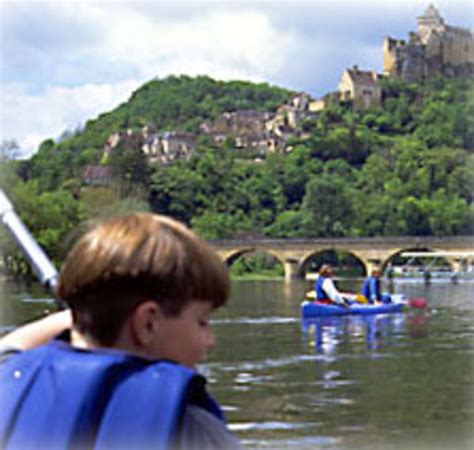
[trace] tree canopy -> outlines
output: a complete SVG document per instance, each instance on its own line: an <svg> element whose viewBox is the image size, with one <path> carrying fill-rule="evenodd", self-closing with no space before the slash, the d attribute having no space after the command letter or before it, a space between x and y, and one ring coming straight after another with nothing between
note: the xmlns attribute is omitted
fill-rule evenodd
<svg viewBox="0 0 474 450"><path fill-rule="evenodd" d="M291 139L292 150L288 153L269 153L254 159L235 149L231 137L218 147L201 133L191 158L168 164L149 164L139 145L133 142L117 146L106 162L101 160L104 143L112 133L149 126L162 130L198 131L202 120L215 120L222 112L249 109L272 112L294 94L281 88L239 81L223 82L204 77L173 77L162 80L152 80L133 93L129 101L89 122L85 126L58 142L49 139L43 142L34 156L25 162L7 158L14 145L6 142L0 166L2 187L10 194L20 213L49 253L59 258L61 247L77 225L97 217L130 209L145 209L175 217L191 226L206 239L230 238L250 232L273 237L385 236L394 235L453 235L472 234L474 225L474 85L473 80L438 78L419 85L386 79L382 81L383 101L381 107L357 112L348 105L334 103L318 114L304 120L302 134ZM112 179L107 185L99 187L83 184L82 171L87 164L104 164L111 169ZM9 246L4 253L14 254Z"/></svg>

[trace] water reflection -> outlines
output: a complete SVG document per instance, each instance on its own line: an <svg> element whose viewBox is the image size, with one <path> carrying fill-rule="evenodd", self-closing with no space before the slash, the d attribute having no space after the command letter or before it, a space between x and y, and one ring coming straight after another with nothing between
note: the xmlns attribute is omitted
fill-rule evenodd
<svg viewBox="0 0 474 450"><path fill-rule="evenodd" d="M377 350L395 343L404 336L404 330L412 337L425 337L428 333L429 317L425 311L419 311L408 314L400 313L393 314L341 316L335 317L325 317L304 319L300 322L303 336L310 346L314 347L315 353L330 355L337 353L337 348L348 343L353 344L363 342L367 350Z"/></svg>

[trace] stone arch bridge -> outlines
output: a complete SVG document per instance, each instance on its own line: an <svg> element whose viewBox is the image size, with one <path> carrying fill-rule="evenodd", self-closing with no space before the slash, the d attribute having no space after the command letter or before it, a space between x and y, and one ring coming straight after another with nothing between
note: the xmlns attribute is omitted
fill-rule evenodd
<svg viewBox="0 0 474 450"><path fill-rule="evenodd" d="M236 258L246 253L259 252L270 254L282 263L287 281L304 277L306 263L317 254L327 251L344 251L356 257L363 265L367 274L376 265L384 268L392 258L406 251L426 250L444 257L450 264L453 271L458 271L462 262L474 258L474 236L432 237L419 237L408 236L404 237L348 238L296 239L265 239L217 240L209 242L223 261L229 263Z"/></svg>

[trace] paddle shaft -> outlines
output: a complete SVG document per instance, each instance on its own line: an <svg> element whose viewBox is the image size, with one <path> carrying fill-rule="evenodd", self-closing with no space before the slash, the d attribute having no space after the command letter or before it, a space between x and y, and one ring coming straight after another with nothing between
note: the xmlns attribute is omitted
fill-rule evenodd
<svg viewBox="0 0 474 450"><path fill-rule="evenodd" d="M0 188L0 218L2 223L20 247L31 266L33 271L40 281L45 286L55 294L58 275L57 270L16 213L12 204L4 192ZM61 301L57 300L61 307L62 305Z"/></svg>

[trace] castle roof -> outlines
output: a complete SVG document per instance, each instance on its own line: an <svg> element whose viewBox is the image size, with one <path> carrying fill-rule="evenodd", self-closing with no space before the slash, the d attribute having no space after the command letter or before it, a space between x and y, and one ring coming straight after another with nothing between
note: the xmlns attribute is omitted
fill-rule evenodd
<svg viewBox="0 0 474 450"><path fill-rule="evenodd" d="M429 4L423 16L420 17L433 18L441 18L439 12L433 4Z"/></svg>
<svg viewBox="0 0 474 450"><path fill-rule="evenodd" d="M357 68L357 66L353 66L355 67L346 70L349 76L354 84L363 85L371 85L375 86L377 83L377 78L376 74L372 71L364 71Z"/></svg>
<svg viewBox="0 0 474 450"><path fill-rule="evenodd" d="M433 27L439 26L444 24L444 21L439 12L434 6L433 4L430 4L423 15L418 18L418 24L421 25Z"/></svg>

